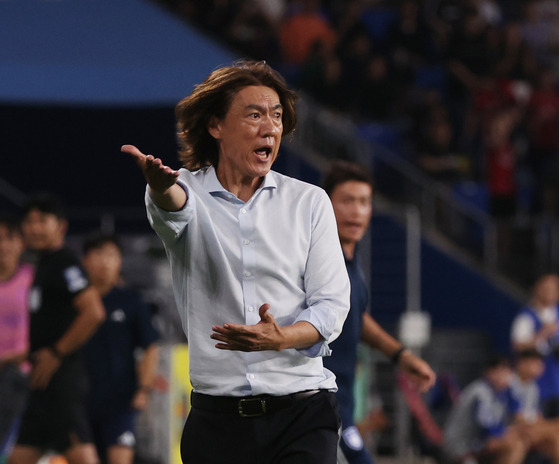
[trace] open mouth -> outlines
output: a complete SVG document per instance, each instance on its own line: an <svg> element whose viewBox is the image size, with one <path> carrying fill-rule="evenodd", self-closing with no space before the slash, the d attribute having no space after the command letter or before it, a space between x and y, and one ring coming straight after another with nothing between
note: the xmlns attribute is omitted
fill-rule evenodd
<svg viewBox="0 0 559 464"><path fill-rule="evenodd" d="M263 160L267 160L268 159L270 155L272 150L271 147L262 147L255 150L255 154L261 159Z"/></svg>
<svg viewBox="0 0 559 464"><path fill-rule="evenodd" d="M347 227L353 230L358 230L362 229L363 225L360 223L352 222L348 222L347 224L346 222L346 227Z"/></svg>

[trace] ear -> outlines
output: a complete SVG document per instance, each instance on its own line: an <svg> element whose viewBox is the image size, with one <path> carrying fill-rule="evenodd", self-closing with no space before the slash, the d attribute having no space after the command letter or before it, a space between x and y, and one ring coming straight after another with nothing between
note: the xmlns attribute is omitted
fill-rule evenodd
<svg viewBox="0 0 559 464"><path fill-rule="evenodd" d="M63 237L64 236L65 236L67 232L68 228L68 221L65 219L59 219L59 230Z"/></svg>
<svg viewBox="0 0 559 464"><path fill-rule="evenodd" d="M218 118L214 116L212 116L208 124L208 131L213 138L216 139L220 139L221 135L221 127L220 122Z"/></svg>

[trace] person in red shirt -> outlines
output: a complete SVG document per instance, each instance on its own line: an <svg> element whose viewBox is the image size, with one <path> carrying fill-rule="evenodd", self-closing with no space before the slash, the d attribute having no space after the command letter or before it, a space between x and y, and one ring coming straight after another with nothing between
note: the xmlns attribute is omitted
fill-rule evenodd
<svg viewBox="0 0 559 464"><path fill-rule="evenodd" d="M326 18L321 15L319 10L320 2L316 0L301 0L301 10L288 17L280 26L279 36L281 52L286 63L296 65L302 65L308 56L316 42L320 42L329 47L333 47L336 40L336 33Z"/></svg>
<svg viewBox="0 0 559 464"><path fill-rule="evenodd" d="M516 155L514 147L511 141L511 134L518 118L516 110L500 110L490 119L485 139L485 153L487 185L490 197L490 211L493 216L500 218L513 216L516 212Z"/></svg>

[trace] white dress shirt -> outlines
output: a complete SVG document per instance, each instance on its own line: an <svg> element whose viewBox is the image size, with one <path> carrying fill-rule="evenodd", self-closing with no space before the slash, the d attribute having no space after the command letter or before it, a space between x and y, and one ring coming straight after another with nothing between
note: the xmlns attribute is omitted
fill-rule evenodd
<svg viewBox="0 0 559 464"><path fill-rule="evenodd" d="M349 309L350 286L338 236L335 218L330 200L323 189L271 171L249 201L245 203L222 187L212 166L195 172L181 169L178 184L186 191L188 198L185 208L176 212L168 212L156 207L146 190L146 204L150 223L163 242L171 265L175 298L189 346L190 378L195 391L212 395L240 396L263 394L281 395L309 389L336 389L335 376L323 367L322 356L331 354L327 344L339 335ZM264 303L270 303L269 311L281 327L300 321L310 322L325 340L305 350L288 349L280 351L243 352L215 349L216 341L210 338L212 326L227 323L254 325L260 321L258 309Z"/></svg>

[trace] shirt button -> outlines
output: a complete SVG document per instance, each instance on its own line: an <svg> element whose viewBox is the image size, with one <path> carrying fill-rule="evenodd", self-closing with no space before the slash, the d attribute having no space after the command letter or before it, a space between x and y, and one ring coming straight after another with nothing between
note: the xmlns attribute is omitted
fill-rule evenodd
<svg viewBox="0 0 559 464"><path fill-rule="evenodd" d="M255 375L253 374L249 374L249 378L252 379L256 378L255 377Z"/></svg>
<svg viewBox="0 0 559 464"><path fill-rule="evenodd" d="M254 308L253 306L249 306L248 309L249 312L251 312L255 309Z"/></svg>
<svg viewBox="0 0 559 464"><path fill-rule="evenodd" d="M239 211L243 214L246 214L247 210L246 212L246 209L242 208L244 209L242 209Z"/></svg>
<svg viewBox="0 0 559 464"><path fill-rule="evenodd" d="M243 243L246 245L250 244L250 240L246 239L242 241L244 242Z"/></svg>
<svg viewBox="0 0 559 464"><path fill-rule="evenodd" d="M251 276L251 272L249 271L245 271L244 274L246 277L250 277Z"/></svg>

